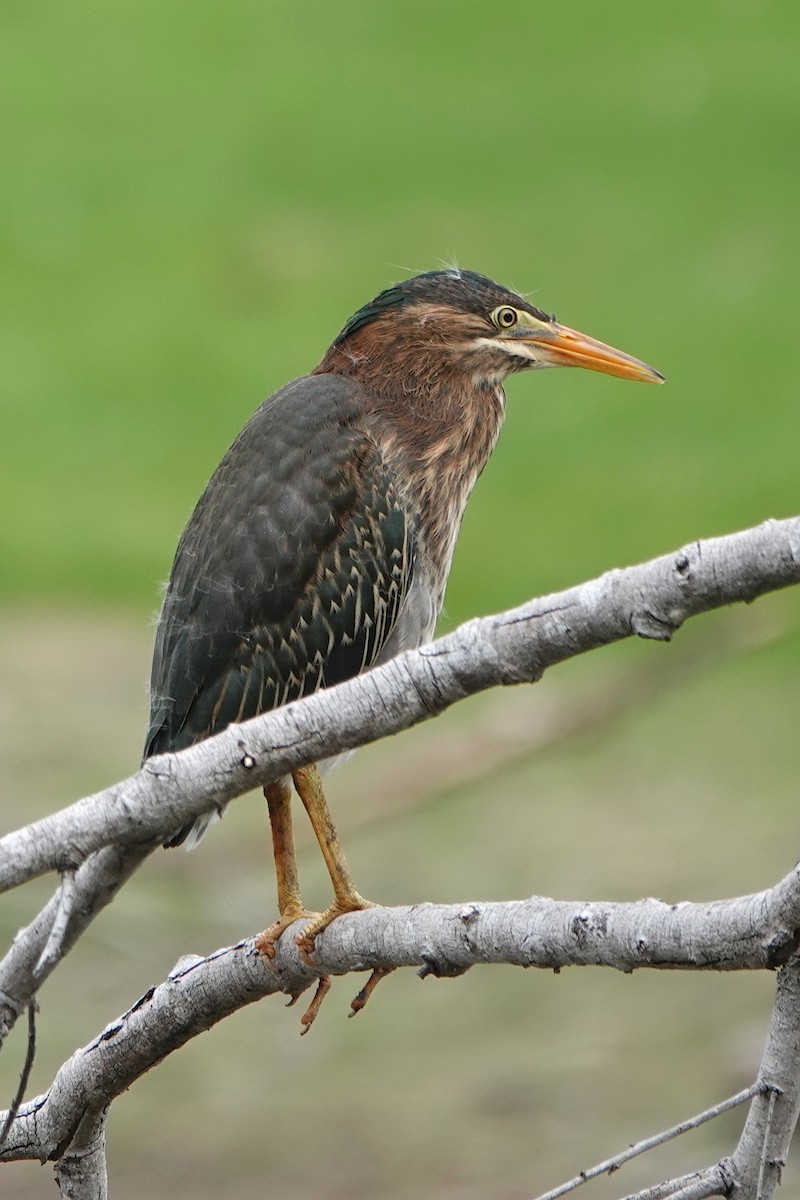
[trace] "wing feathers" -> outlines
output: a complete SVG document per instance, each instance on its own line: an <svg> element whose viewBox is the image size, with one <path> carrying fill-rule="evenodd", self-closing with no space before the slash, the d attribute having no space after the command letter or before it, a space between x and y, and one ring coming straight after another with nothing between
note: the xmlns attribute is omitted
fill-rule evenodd
<svg viewBox="0 0 800 1200"><path fill-rule="evenodd" d="M287 386L263 404L226 455L201 498L179 544L157 633L152 676L153 703L145 755L181 748L237 722L356 675L373 665L396 625L413 574L413 544L405 513L390 473L375 444L357 424L360 407L353 382L334 376L313 376Z"/></svg>

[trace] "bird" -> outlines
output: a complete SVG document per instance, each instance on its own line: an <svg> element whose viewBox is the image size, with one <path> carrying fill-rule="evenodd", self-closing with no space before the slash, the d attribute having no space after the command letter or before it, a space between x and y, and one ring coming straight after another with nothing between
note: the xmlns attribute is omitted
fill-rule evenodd
<svg viewBox="0 0 800 1200"><path fill-rule="evenodd" d="M244 720L348 680L432 639L467 500L497 441L505 413L504 379L518 372L556 366L581 367L631 380L663 383L663 376L645 363L562 324L515 292L474 271L445 267L392 284L350 317L312 372L282 386L261 404L228 449L201 496L178 543L157 627L151 674L151 710L143 758L184 749ZM307 921L296 942L309 957L319 934L336 916L370 906L355 888L327 805L321 775L331 763L307 764L265 788L276 871L278 916L256 942L263 955L274 956L277 939L296 921ZM291 812L292 784L308 815L330 875L334 900L322 914L303 907L296 862ZM165 844L195 843L217 813L175 831Z"/></svg>

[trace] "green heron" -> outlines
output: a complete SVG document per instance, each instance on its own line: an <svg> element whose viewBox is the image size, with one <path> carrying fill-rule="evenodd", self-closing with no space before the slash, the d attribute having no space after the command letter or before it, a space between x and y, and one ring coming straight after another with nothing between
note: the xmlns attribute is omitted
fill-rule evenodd
<svg viewBox="0 0 800 1200"><path fill-rule="evenodd" d="M538 367L579 366L633 380L660 382L663 377L648 365L564 326L517 294L476 273L450 269L421 274L384 290L349 320L312 373L283 386L260 406L228 450L205 489L179 542L157 631L152 672L152 706L144 757L183 749L236 723L348 679L432 638L466 501L498 438L504 414L503 380L511 373ZM353 884L326 804L319 773L326 764L309 764L265 788L276 866L279 918L258 940L262 952L273 955L275 940L297 918L312 918L297 943L310 953L315 935L339 914L367 906ZM310 818L333 884L334 901L324 914L308 914L301 903L289 806L292 781ZM213 818L210 814L177 832L168 845L199 838Z"/></svg>

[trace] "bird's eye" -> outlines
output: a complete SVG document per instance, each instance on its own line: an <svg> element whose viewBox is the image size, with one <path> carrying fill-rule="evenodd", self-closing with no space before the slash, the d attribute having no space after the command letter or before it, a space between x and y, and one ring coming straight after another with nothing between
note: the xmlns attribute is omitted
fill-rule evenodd
<svg viewBox="0 0 800 1200"><path fill-rule="evenodd" d="M509 306L501 306L492 312L491 317L495 325L501 329L510 329L518 322L518 314L516 310Z"/></svg>

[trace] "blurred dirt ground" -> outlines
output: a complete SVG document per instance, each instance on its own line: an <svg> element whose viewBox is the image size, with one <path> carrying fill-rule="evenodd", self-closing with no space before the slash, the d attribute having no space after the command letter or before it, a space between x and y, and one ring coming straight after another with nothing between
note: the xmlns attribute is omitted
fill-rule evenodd
<svg viewBox="0 0 800 1200"><path fill-rule="evenodd" d="M420 980L401 971L384 983L357 1021L344 1020L358 981L337 980L313 1032L301 1041L297 1015L273 1001L244 1010L174 1056L116 1101L108 1127L112 1194L121 1200L218 1196L353 1197L522 1200L748 1084L756 1068L775 983L771 977L570 971L558 975L494 968L451 981ZM479 696L427 726L360 752L332 781L331 798L356 879L366 895L387 903L513 898L535 892L563 897L700 899L761 889L792 867L800 840L796 785L800 756L795 726L800 682L785 670L800 642L800 603L788 594L696 622L670 648L634 643L567 665L537 686ZM0 750L3 830L33 819L135 770L145 721L150 630L102 612L81 616L41 609L0 619ZM29 1096L44 1091L61 1061L166 974L181 954L206 952L261 928L274 912L264 806L256 794L238 801L195 853L158 852L94 926L42 991L38 1051ZM708 1161L731 1146L742 1118L735 1113L594 1187L591 1196L612 1196ZM3 1168L2 1195L16 1200L55 1194L50 1167L26 1164ZM2 897L0 927L6 944L53 887L47 879ZM4 1105L15 1086L24 1051L21 1028L2 1051L0 1081ZM304 835L301 868L310 903L326 901L322 863Z"/></svg>

